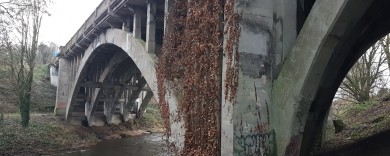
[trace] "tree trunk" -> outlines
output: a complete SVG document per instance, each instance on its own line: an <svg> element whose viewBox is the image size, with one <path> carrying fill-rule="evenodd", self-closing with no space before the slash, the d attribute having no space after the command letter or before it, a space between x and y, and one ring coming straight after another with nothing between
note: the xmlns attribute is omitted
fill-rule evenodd
<svg viewBox="0 0 390 156"><path fill-rule="evenodd" d="M383 49L383 50L385 54L387 59L388 68L390 71L390 47L389 49L390 43L390 35L386 35L382 40L382 44L381 42Z"/></svg>
<svg viewBox="0 0 390 156"><path fill-rule="evenodd" d="M0 125L3 123L4 119L4 113L2 112L0 112Z"/></svg>
<svg viewBox="0 0 390 156"><path fill-rule="evenodd" d="M21 123L23 127L28 127L30 118L30 110L31 98L31 94L33 78L33 71L31 70L28 75L27 81L26 82L21 89L22 89L20 94L19 96L20 108L22 123Z"/></svg>

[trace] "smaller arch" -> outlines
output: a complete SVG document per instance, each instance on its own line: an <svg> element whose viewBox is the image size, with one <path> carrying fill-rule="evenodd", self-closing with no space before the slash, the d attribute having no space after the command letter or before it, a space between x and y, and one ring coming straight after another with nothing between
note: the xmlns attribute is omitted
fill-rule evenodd
<svg viewBox="0 0 390 156"><path fill-rule="evenodd" d="M313 147L317 132L321 129L322 123L330 106L331 100L345 75L352 66L368 47L378 39L389 31L390 21L386 16L390 13L389 9L386 8L390 6L390 1L344 1L316 1L290 55L284 64L283 68L273 88L273 103L272 110L273 126L276 132L277 148L278 155L293 154L307 155Z"/></svg>

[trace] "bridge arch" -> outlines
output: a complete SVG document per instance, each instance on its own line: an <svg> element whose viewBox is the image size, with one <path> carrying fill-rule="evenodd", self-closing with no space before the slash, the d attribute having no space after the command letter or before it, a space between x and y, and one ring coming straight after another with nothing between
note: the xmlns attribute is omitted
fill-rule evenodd
<svg viewBox="0 0 390 156"><path fill-rule="evenodd" d="M89 46L85 51L83 56L77 68L74 80L71 85L70 91L69 98L66 111L66 118L69 119L71 114L72 114L71 109L75 100L77 96L77 91L79 90L80 84L83 80L83 78L86 74L88 63L90 63L98 53L99 47L106 45L110 45L118 47L128 55L137 67L156 98L157 100L157 89L156 72L155 65L158 58L152 53L148 53L145 49L143 45L143 41L134 38L130 33L117 29L107 29L106 31L97 36L93 42ZM116 66L126 58L126 55L118 53L110 59L114 61L108 63L109 68L108 72L112 73L111 69Z"/></svg>
<svg viewBox="0 0 390 156"><path fill-rule="evenodd" d="M387 8L390 6L390 2L386 1L373 1L316 1L311 12L298 37L296 43L284 64L281 72L274 86L273 93L273 102L272 117L275 123L274 127L276 135L276 145L278 148L278 155L307 155L313 148L318 135L322 132L323 123L331 105L332 100L339 86L351 67L370 46L386 34L390 32L390 20L387 16L390 12Z"/></svg>
<svg viewBox="0 0 390 156"><path fill-rule="evenodd" d="M143 79L138 79L137 85L142 81L149 86L145 89L152 93L154 97L158 102L158 94L156 72L156 65L158 61L158 57L154 53L150 53L146 50L144 41L133 37L131 33L118 29L107 29L107 30L98 35L89 45L83 54L80 60L76 65L77 68L73 80L70 80L68 98L66 106L66 111L65 116L69 122L72 115L72 107L76 98L81 85L83 82L88 69L87 70L88 65L96 59L95 56L100 53L99 50L103 47L108 46L117 50L111 57L105 58L109 61L105 64L109 67L106 74L103 69L99 81L104 81L108 75L115 73L115 68L127 62L129 66L133 65L135 68L130 70L138 71ZM169 132L168 140L176 149L180 150L184 145L184 137L185 133L183 120L182 121L172 117L177 115L177 99L173 91L171 92L169 86L165 98L169 105L169 127ZM93 115L94 106L87 108L86 106L84 110L91 110L84 113L87 115ZM143 90L142 86L135 86L138 91L142 91ZM94 118L88 118L87 116L88 121L92 122ZM147 93L145 97L151 97L151 95ZM126 69L125 71L117 71L126 73Z"/></svg>

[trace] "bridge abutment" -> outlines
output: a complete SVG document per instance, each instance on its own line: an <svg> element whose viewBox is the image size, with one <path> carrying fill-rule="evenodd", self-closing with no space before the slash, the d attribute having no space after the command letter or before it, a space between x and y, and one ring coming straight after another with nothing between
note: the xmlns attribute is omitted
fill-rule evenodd
<svg viewBox="0 0 390 156"><path fill-rule="evenodd" d="M54 113L57 116L65 116L66 112L66 109L69 97L69 88L71 84L69 75L70 71L70 61L67 59L63 57L62 56L59 60L59 64L58 77L59 77L58 82L56 97L56 103Z"/></svg>

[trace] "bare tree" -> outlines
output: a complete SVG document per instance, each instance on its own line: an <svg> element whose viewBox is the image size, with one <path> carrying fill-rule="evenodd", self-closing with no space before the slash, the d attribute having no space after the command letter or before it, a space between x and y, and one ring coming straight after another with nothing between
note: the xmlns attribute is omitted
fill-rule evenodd
<svg viewBox="0 0 390 156"><path fill-rule="evenodd" d="M41 65L44 65L50 63L50 59L53 57L53 53L58 47L55 43L51 42L47 43L49 44L43 43L41 42L38 46L37 60L36 62Z"/></svg>
<svg viewBox="0 0 390 156"><path fill-rule="evenodd" d="M355 64L351 69L341 84L339 93L343 99L350 100L357 102L362 102L367 100L371 98L374 93L374 90L380 88L381 83L380 82L382 78L383 72L387 69L382 67L386 62L386 56L383 50L382 50L380 42L378 42L372 46Z"/></svg>
<svg viewBox="0 0 390 156"><path fill-rule="evenodd" d="M2 57L5 57L4 67L3 68L12 87L11 89L15 94L18 105L19 103L22 122L22 126L26 127L29 125L30 113L31 93L33 81L33 74L38 44L40 26L43 15L46 13L47 1L43 0L11 0L8 2L4 2L0 3L0 11L5 12L1 15L2 26L3 26L0 46L3 53Z"/></svg>
<svg viewBox="0 0 390 156"><path fill-rule="evenodd" d="M385 54L387 59L387 64L389 68L390 71L390 46L389 48L390 44L390 34L389 34L387 35L381 39L379 41L380 47L381 45L381 51L382 49Z"/></svg>

